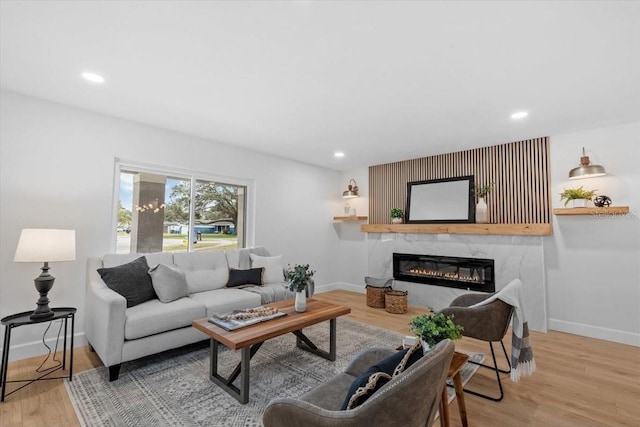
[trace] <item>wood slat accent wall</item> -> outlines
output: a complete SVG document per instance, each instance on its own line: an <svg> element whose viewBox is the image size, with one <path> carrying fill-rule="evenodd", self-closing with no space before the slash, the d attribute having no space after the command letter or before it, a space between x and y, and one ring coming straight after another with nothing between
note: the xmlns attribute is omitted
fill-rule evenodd
<svg viewBox="0 0 640 427"><path fill-rule="evenodd" d="M550 224L549 161L549 136L534 139L415 159L369 167L369 180L370 198L369 215L371 224L390 224L389 212L392 207L400 207L406 210L407 182L474 175L476 184L482 185L494 183L494 189L487 197L489 223L506 224L537 223Z"/></svg>

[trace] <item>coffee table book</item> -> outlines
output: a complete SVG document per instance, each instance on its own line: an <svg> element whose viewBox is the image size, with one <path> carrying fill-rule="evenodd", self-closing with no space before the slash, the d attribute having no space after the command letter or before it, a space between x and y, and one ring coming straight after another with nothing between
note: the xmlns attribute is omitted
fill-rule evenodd
<svg viewBox="0 0 640 427"><path fill-rule="evenodd" d="M237 314L237 312L233 312L223 315L219 315L215 314L208 319L209 322L221 327L228 331L231 331L245 327L259 323L273 319L284 316L287 314L281 311L276 312L276 313L264 316L259 316L251 318L243 319L226 319L222 317L229 315Z"/></svg>

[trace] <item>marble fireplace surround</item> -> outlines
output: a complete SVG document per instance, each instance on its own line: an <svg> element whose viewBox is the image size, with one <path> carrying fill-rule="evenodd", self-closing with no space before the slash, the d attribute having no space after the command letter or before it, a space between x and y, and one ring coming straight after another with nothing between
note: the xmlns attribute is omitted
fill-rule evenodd
<svg viewBox="0 0 640 427"><path fill-rule="evenodd" d="M547 320L542 236L434 234L367 233L368 275L381 278L393 276L393 252L463 257L488 258L495 260L495 269L496 291L500 290L515 278L520 278L524 285L523 306L530 330L547 332ZM466 290L394 280L393 289L408 291L408 301L411 305L428 306L438 310L447 306L455 297L470 292Z"/></svg>

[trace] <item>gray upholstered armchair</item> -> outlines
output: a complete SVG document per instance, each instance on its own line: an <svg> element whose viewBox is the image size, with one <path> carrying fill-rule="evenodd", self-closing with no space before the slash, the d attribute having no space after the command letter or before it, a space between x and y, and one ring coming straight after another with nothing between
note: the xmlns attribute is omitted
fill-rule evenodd
<svg viewBox="0 0 640 427"><path fill-rule="evenodd" d="M469 361L494 370L497 378L499 389L499 397L494 397L464 388L464 391L493 401L501 401L504 395L500 377L500 373L510 373L511 366L508 355L503 342L504 337L508 330L513 310L512 306L498 299L484 305L476 307L469 307L492 296L494 294L465 294L454 299L449 307L439 311L447 315L453 315L455 324L463 326L463 336L489 342L493 362L493 366ZM493 343L500 341L509 369L507 370L499 369L496 360Z"/></svg>
<svg viewBox="0 0 640 427"><path fill-rule="evenodd" d="M295 427L299 426L312 427L359 427L364 426L371 427L386 426L421 427L430 426L439 407L443 387L454 350L454 344L449 340L445 340L402 373L383 386L361 405L354 409L341 411L340 407L353 380L363 373L372 365L396 351L388 349L368 349L359 354L343 372L327 382L297 399L285 398L278 398L271 401L264 412L263 421L265 427Z"/></svg>

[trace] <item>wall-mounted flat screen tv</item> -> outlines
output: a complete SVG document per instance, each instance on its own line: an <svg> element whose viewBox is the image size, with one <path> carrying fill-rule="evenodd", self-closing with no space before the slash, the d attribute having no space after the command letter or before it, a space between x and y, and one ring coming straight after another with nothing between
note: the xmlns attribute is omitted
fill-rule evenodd
<svg viewBox="0 0 640 427"><path fill-rule="evenodd" d="M474 176L464 176L451 178L409 182L407 190L407 223L475 223L475 206L473 194L474 182Z"/></svg>

